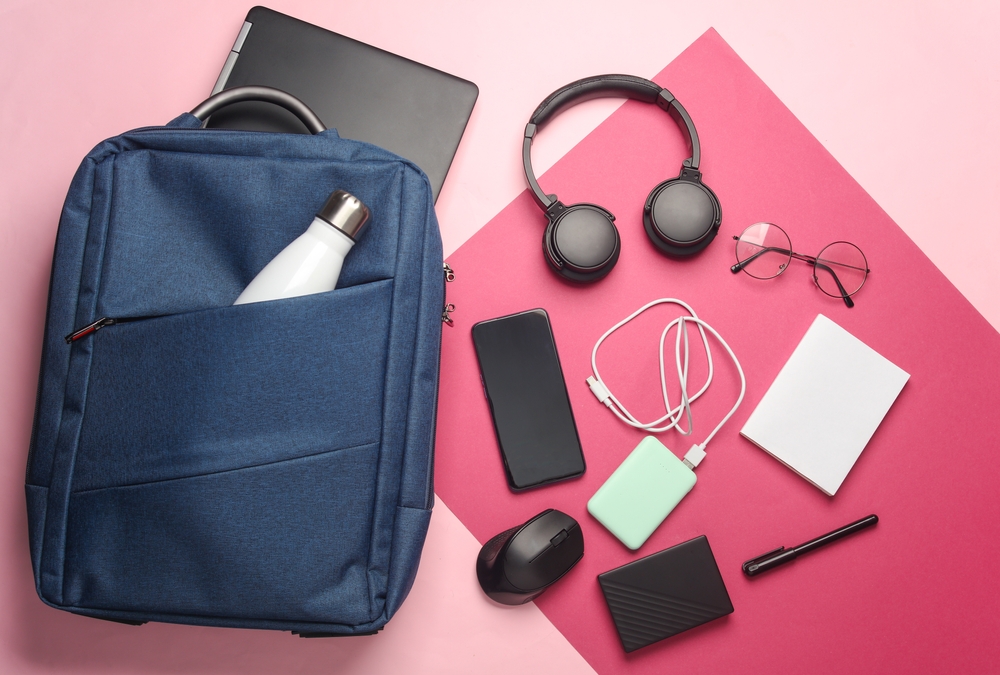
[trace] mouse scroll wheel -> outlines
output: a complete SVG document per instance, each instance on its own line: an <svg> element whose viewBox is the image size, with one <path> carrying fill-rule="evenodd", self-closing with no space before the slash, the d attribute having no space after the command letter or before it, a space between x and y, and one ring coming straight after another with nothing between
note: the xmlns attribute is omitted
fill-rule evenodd
<svg viewBox="0 0 1000 675"><path fill-rule="evenodd" d="M565 529L563 529L553 537L549 540L553 547L557 547L568 538L569 534Z"/></svg>

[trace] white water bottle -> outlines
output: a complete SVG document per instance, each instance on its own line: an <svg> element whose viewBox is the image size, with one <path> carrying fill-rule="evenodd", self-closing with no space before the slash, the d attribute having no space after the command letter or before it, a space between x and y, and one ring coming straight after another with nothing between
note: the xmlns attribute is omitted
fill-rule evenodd
<svg viewBox="0 0 1000 675"><path fill-rule="evenodd" d="M370 216L368 208L357 198L343 190L336 190L328 199L306 231L292 242L261 270L235 301L236 305L293 297L333 290L338 280L344 258L354 245L356 238Z"/></svg>

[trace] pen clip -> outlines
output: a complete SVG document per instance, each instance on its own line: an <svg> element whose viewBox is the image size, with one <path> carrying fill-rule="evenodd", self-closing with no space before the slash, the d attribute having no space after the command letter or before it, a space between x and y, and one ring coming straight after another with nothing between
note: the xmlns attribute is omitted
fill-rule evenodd
<svg viewBox="0 0 1000 675"><path fill-rule="evenodd" d="M761 563L769 559L775 555L784 551L785 547L781 546L775 549L754 558L746 561L742 565L742 569L744 573L749 575L751 574L750 567Z"/></svg>

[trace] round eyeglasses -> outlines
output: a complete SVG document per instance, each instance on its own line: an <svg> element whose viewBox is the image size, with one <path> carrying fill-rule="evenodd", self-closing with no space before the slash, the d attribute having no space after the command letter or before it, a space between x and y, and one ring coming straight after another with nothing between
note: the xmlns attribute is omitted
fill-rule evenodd
<svg viewBox="0 0 1000 675"><path fill-rule="evenodd" d="M742 271L755 278L762 279L774 278L784 272L792 258L812 264L813 270L813 280L820 290L831 297L842 298L848 307L855 306L851 296L861 289L870 271L865 256L856 245L843 241L836 241L823 248L816 257L793 252L788 234L783 229L772 223L760 222L747 227L736 239L737 264L730 268L734 274Z"/></svg>

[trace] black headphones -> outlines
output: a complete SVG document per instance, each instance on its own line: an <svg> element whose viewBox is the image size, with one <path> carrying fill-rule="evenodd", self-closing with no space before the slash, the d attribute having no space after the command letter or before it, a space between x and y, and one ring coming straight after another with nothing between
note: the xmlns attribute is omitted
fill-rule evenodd
<svg viewBox="0 0 1000 675"><path fill-rule="evenodd" d="M599 205L583 203L566 206L560 202L555 194L545 194L538 184L531 165L530 148L537 130L564 109L583 101L602 97L622 97L656 104L670 114L685 134L691 150L691 157L684 160L679 176L662 182L651 191L644 206L643 221L648 236L660 251L670 256L684 257L699 253L716 237L721 221L721 206L715 193L702 183L700 165L700 141L691 117L680 103L669 91L646 79L625 75L603 75L576 81L551 94L537 107L525 128L522 152L525 175L536 203L545 211L548 222L543 241L545 257L551 267L564 278L579 282L594 282L606 276L617 262L620 252L620 237L614 224L615 216Z"/></svg>

